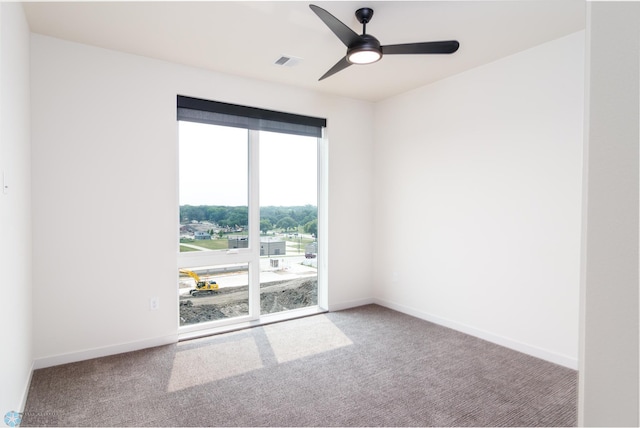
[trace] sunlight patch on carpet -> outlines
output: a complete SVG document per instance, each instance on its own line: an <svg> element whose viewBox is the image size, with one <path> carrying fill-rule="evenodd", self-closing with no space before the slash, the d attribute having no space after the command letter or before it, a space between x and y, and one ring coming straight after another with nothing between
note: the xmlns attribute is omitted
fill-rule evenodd
<svg viewBox="0 0 640 428"><path fill-rule="evenodd" d="M216 381L249 372L264 367L257 344L251 337L238 337L231 346L227 343L211 343L205 346L189 349L179 350L175 355L168 385L167 392L172 392Z"/></svg>
<svg viewBox="0 0 640 428"><path fill-rule="evenodd" d="M333 350L354 344L351 340L324 315L319 315L296 320L297 321L281 323L265 326L264 330L278 362L283 363Z"/></svg>

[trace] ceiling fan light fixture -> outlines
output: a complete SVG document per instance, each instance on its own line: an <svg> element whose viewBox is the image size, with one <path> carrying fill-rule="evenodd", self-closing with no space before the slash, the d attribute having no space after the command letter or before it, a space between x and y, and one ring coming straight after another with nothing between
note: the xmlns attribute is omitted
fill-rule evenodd
<svg viewBox="0 0 640 428"><path fill-rule="evenodd" d="M347 52L346 58L349 63L354 64L368 64L376 62L382 58L382 50L379 41L374 37L368 34L364 34L359 37L358 41L350 46Z"/></svg>
<svg viewBox="0 0 640 428"><path fill-rule="evenodd" d="M380 60L382 56L381 52L375 50L371 50L361 49L352 51L347 55L347 59L350 63L355 64L368 64L376 62Z"/></svg>

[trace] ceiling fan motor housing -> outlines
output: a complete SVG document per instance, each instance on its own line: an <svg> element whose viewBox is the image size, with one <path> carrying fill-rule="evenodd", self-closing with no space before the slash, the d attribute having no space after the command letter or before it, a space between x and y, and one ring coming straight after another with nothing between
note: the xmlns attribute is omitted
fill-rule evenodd
<svg viewBox="0 0 640 428"><path fill-rule="evenodd" d="M382 57L382 51L380 43L373 35L363 34L359 40L348 47L346 59L353 64L358 64L369 63L379 61ZM369 58L377 56L379 57L374 60L369 59L365 60L358 59L361 55L365 55Z"/></svg>

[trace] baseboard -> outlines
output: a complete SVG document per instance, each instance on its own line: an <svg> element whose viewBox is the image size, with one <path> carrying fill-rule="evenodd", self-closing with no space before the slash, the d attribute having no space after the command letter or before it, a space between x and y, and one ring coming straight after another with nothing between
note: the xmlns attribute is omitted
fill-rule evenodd
<svg viewBox="0 0 640 428"><path fill-rule="evenodd" d="M91 349L35 359L33 369L38 369L91 359L149 348L159 346L171 344L178 342L178 334L171 335L110 346Z"/></svg>
<svg viewBox="0 0 640 428"><path fill-rule="evenodd" d="M520 352L578 371L578 360L567 356L529 345L464 324L437 316L403 305L383 299L375 298L372 300L376 304L443 326L499 345Z"/></svg>
<svg viewBox="0 0 640 428"><path fill-rule="evenodd" d="M375 303L374 298L367 298L365 299L361 299L349 301L333 303L329 305L328 309L330 312L344 310L356 307Z"/></svg>
<svg viewBox="0 0 640 428"><path fill-rule="evenodd" d="M25 409L31 382L34 370L35 370L34 363L35 362L32 362L26 382L23 388L23 391L22 396L19 402L19 408L18 412L22 413Z"/></svg>

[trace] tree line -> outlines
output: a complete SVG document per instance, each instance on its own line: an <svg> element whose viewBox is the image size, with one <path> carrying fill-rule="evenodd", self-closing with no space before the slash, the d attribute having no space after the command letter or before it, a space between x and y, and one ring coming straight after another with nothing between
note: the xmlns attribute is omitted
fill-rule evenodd
<svg viewBox="0 0 640 428"><path fill-rule="evenodd" d="M273 206L260 207L260 228L263 233L275 229L281 229L286 231L295 230L301 226L306 233L317 235L317 207L309 204L304 206L293 206L289 207ZM183 205L180 209L180 221L182 225L194 221L208 221L224 228L246 227L248 223L248 207L244 206L237 207L227 206L213 206L203 205L199 206Z"/></svg>

